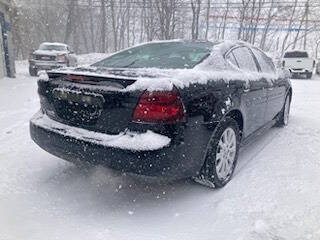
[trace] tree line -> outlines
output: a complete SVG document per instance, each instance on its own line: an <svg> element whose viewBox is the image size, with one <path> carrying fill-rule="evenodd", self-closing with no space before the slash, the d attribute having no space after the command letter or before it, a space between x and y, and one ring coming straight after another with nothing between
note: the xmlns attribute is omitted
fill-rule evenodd
<svg viewBox="0 0 320 240"><path fill-rule="evenodd" d="M316 0L30 0L26 3L22 0L12 0L11 15L16 57L22 59L27 58L30 51L38 46L42 41L52 41L63 42L71 45L76 53L103 52L113 52L145 41L176 39L206 39L216 41L227 39L237 39L249 42L267 51L282 53L286 50L295 48L312 49L320 35L320 22L319 17L320 3Z"/></svg>

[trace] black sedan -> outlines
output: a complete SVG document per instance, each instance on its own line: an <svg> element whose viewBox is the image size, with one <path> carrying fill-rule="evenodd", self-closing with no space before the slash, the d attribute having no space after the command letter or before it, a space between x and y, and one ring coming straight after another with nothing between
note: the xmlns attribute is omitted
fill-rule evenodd
<svg viewBox="0 0 320 240"><path fill-rule="evenodd" d="M121 171L149 176L175 179L193 177L196 181L211 187L223 187L232 177L237 161L239 148L267 128L275 125L284 126L288 124L292 90L288 75L280 70L276 70L272 60L260 50L246 43L228 41L216 43L205 41L185 41L174 40L148 43L124 50L86 68L63 69L49 72L47 77L41 77L38 82L41 109L30 121L31 138L43 149L63 159L79 164L84 163L97 164Z"/></svg>

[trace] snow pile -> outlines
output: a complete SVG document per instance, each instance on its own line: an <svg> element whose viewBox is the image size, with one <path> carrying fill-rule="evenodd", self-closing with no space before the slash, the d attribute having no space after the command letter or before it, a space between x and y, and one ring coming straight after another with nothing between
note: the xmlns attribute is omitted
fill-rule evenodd
<svg viewBox="0 0 320 240"><path fill-rule="evenodd" d="M41 55L55 56L59 55L68 54L68 52L66 51L49 50L48 50L37 50L32 54Z"/></svg>
<svg viewBox="0 0 320 240"><path fill-rule="evenodd" d="M189 86L193 84L206 84L210 81L222 81L229 83L231 80L240 79L244 81L246 85L249 85L251 81L257 81L263 78L270 82L276 80L282 73L273 74L249 72L238 70L223 70L219 71L213 70L207 70L195 68L196 69L176 69L166 70L153 68L147 69L131 69L122 71L121 74L114 74L113 70L99 69L92 67L84 68L79 69L73 68L69 68L53 71L56 73L61 73L71 75L81 75L95 77L102 77L106 78L136 80L135 83L122 90L123 91L148 90L148 91L163 90L172 90L173 86L175 86L181 89Z"/></svg>
<svg viewBox="0 0 320 240"><path fill-rule="evenodd" d="M152 151L160 149L165 147L169 145L172 140L166 136L159 134L153 132L149 130L144 133L140 133L132 132L128 131L122 132L116 135L110 135L91 131L80 128L74 127L57 122L52 120L47 116L39 112L34 117L31 121L37 126L65 136L88 142L90 142L108 147L119 148L124 150L139 151Z"/></svg>
<svg viewBox="0 0 320 240"><path fill-rule="evenodd" d="M126 80L136 80L133 84L122 90L124 92L128 91L143 90L153 91L170 90L175 86L181 89L188 87L193 84L206 84L210 81L223 81L228 83L232 80L240 79L244 81L246 85L249 85L251 81L257 81L263 78L270 82L271 82L279 78L283 73L281 72L274 74L247 72L239 70L223 70L219 71L215 70L207 70L195 68L196 69L176 69L166 70L153 68L147 69L136 69L124 70L117 74L113 73L114 70L98 69L94 67L88 67L86 68L68 68L52 71L55 73L61 73L71 75L80 75L94 77L99 77Z"/></svg>
<svg viewBox="0 0 320 240"><path fill-rule="evenodd" d="M282 73L274 74L261 73L247 72L239 70L230 71L230 70L213 71L200 69L180 69L174 70L146 69L134 71L138 74L142 75L141 77L137 77L135 83L129 86L123 91L146 90L150 91L161 90L172 90L173 86L175 86L181 89L188 87L193 84L200 84L204 85L211 81L223 81L227 83L231 81L240 79L244 81L245 85L250 85L250 81L257 81L263 78L270 82L271 82L279 78ZM143 77L144 74L154 75L154 77ZM121 78L118 76L108 76L115 78Z"/></svg>
<svg viewBox="0 0 320 240"><path fill-rule="evenodd" d="M48 75L46 71L39 71L38 74L39 79L37 80L42 81L49 81L49 79Z"/></svg>

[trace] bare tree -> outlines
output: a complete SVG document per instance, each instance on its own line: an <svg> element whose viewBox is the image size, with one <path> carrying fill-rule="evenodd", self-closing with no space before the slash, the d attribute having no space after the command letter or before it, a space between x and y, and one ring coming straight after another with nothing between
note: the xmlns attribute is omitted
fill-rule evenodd
<svg viewBox="0 0 320 240"><path fill-rule="evenodd" d="M305 0L308 4L304 6L297 0L285 1L281 3L277 0L241 0L237 1L227 0L98 0L27 0L13 0L21 3L12 7L13 23L12 30L16 47L16 55L22 58L27 58L30 49L38 47L42 41L59 41L68 43L79 53L116 51L137 43L159 39L188 38L196 39L203 38L213 40L235 38L246 40L268 51L280 49L281 53L290 46L294 48L299 44L303 47L311 47L313 39L320 38L316 28L320 14L312 7L318 0Z"/></svg>
<svg viewBox="0 0 320 240"><path fill-rule="evenodd" d="M292 27L294 18L296 12L298 0L295 0L290 19L288 23L288 30L284 38L281 49L281 55L282 55L286 47L286 44L288 39L291 32L290 31Z"/></svg>
<svg viewBox="0 0 320 240"><path fill-rule="evenodd" d="M160 34L160 39L170 39L174 38L174 31L171 30L176 27L175 26L175 22L176 0L155 0L155 4L159 20Z"/></svg>
<svg viewBox="0 0 320 240"><path fill-rule="evenodd" d="M304 42L303 48L305 49L303 50L306 50L307 44L308 26L309 28L309 0L308 0L305 5L305 19L306 17L305 26Z"/></svg>
<svg viewBox="0 0 320 240"><path fill-rule="evenodd" d="M227 19L229 12L229 0L227 0L226 4L226 8L223 18L223 22L222 35L222 39L226 38L225 37L225 33L227 21Z"/></svg>
<svg viewBox="0 0 320 240"><path fill-rule="evenodd" d="M69 41L74 29L74 22L75 8L77 1L71 0L67 0L67 18L65 32L64 42L69 42ZM48 2L45 3L48 4Z"/></svg>
<svg viewBox="0 0 320 240"><path fill-rule="evenodd" d="M191 30L192 39L198 39L199 37L199 22L200 14L201 4L201 0L191 0L192 17L192 21Z"/></svg>
<svg viewBox="0 0 320 240"><path fill-rule="evenodd" d="M106 0L101 0L101 44L100 51L102 52L106 52L106 21Z"/></svg>
<svg viewBox="0 0 320 240"><path fill-rule="evenodd" d="M271 0L271 3L267 13L267 17L264 29L261 37L260 46L261 49L265 49L266 40L267 38L267 34L269 31L270 26L272 21L276 15L276 13L274 13L274 0Z"/></svg>
<svg viewBox="0 0 320 240"><path fill-rule="evenodd" d="M210 12L211 4L211 0L207 0L207 4L206 19L206 28L205 35L205 39L208 39L209 26Z"/></svg>
<svg viewBox="0 0 320 240"><path fill-rule="evenodd" d="M251 1L252 0L241 0L242 5L240 9L239 8L240 13L240 17L238 35L238 39L242 39L243 37L244 27L245 23L246 15L247 10Z"/></svg>

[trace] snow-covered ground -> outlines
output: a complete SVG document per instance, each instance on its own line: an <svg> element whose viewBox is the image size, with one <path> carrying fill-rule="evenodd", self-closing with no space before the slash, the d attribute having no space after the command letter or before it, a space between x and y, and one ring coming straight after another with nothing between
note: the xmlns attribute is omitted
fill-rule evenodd
<svg viewBox="0 0 320 240"><path fill-rule="evenodd" d="M273 128L251 145L242 149L237 170L233 180L223 189L214 191L198 185L190 181L181 181L173 183L157 183L130 176L121 176L109 170L99 167L88 170L80 169L43 151L30 140L28 129L28 121L39 108L36 83L36 78L29 77L26 62L17 62L17 79L0 79L0 240L51 240L55 239L78 240L98 240L102 239L127 240L149 239L160 240L187 239L207 240L320 240L320 151L320 78L315 76L313 80L293 80L294 93L290 125L284 129Z"/></svg>

